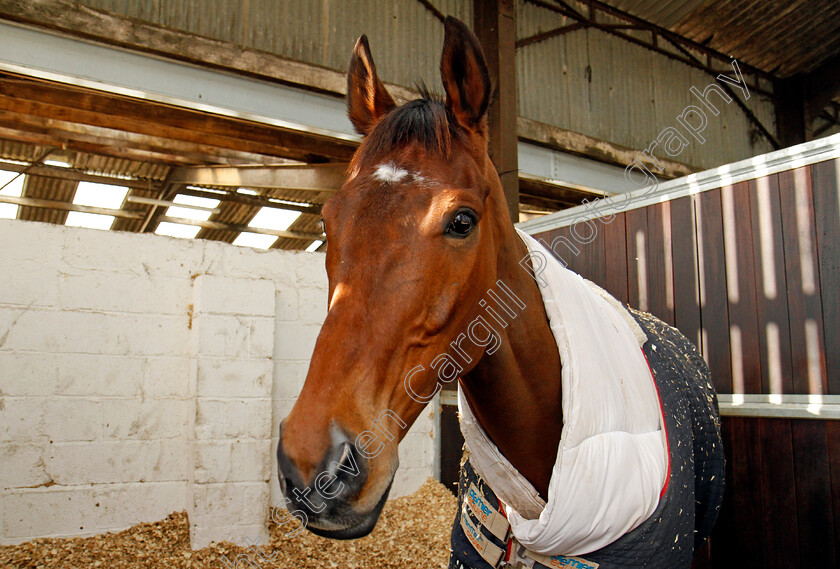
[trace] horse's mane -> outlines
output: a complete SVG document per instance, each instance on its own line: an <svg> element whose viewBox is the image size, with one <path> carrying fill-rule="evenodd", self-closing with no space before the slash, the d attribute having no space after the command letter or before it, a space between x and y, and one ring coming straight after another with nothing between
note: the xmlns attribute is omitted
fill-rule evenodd
<svg viewBox="0 0 840 569"><path fill-rule="evenodd" d="M413 142L421 144L425 151L439 157L446 158L450 156L453 139L462 136L456 122L440 98L430 93L422 83L418 87L422 97L390 110L366 137L352 161L355 166L366 163L372 163L394 148Z"/></svg>

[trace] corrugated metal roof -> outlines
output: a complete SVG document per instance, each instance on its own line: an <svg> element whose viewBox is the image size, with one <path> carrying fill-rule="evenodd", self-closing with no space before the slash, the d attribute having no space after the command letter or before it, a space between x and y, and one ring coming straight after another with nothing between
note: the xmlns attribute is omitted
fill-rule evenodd
<svg viewBox="0 0 840 569"><path fill-rule="evenodd" d="M355 41L362 34L368 34L380 75L386 81L411 87L419 78L427 81L430 87L440 90L437 56L429 58L429 54L439 54L443 39L443 24L416 0L326 0L315 2L311 0L249 0L245 10L239 1L213 1L211 10L206 0L186 0L150 2L146 0L82 0L83 4L223 41L342 71L346 69ZM457 17L467 22L472 21L472 0L434 0L434 4L441 13Z"/></svg>
<svg viewBox="0 0 840 569"><path fill-rule="evenodd" d="M83 4L344 72L355 39L364 32L369 36L379 72L385 81L409 87L421 78L440 91L438 61L444 30L439 20L416 0L284 0L251 0L246 4L224 0L209 5L201 0L81 0ZM517 49L517 84L521 116L632 148L643 149L692 102L689 87L704 87L712 78L709 74L590 27ZM604 3L768 72L777 69L779 77L811 69L840 52L840 3L833 0L609 0ZM755 135L755 128L733 104L708 129L707 143L690 145L678 160L704 169L771 150L770 144ZM526 0L516 0L518 39L571 23L561 16ZM775 132L775 117L772 102L756 95L746 103L770 133ZM438 11L472 22L472 0L432 0ZM590 6L586 0L542 1L554 7L565 3L584 15ZM647 41L651 36L648 30L622 30L625 34ZM620 23L617 18L599 12L599 23ZM663 40L657 47L675 54L680 51ZM694 55L703 61L704 55L699 50ZM765 80L763 88L773 90Z"/></svg>
<svg viewBox="0 0 840 569"><path fill-rule="evenodd" d="M605 3L723 53L782 78L811 71L840 51L840 2L832 0L608 0Z"/></svg>
<svg viewBox="0 0 840 569"><path fill-rule="evenodd" d="M48 149L42 146L1 139L0 140L0 157L11 160L30 162L42 156Z"/></svg>
<svg viewBox="0 0 840 569"><path fill-rule="evenodd" d="M834 0L712 0L694 11L674 26L673 31L695 41L706 43L714 49L734 56L745 62L783 78L811 71L840 51L840 3Z"/></svg>
<svg viewBox="0 0 840 569"><path fill-rule="evenodd" d="M113 176L128 176L134 178L155 181L163 181L172 168L168 165L150 162L142 162L119 158L83 153L75 153L71 163L74 168L92 173Z"/></svg>
<svg viewBox="0 0 840 569"><path fill-rule="evenodd" d="M160 199L163 186L161 182L171 170L169 166L56 149L52 149L47 159L65 162L69 167L62 173L93 174L112 177L111 184L120 185L126 183L123 179L130 178L132 182L131 187L128 196ZM22 196L71 203L79 182L45 176L25 174ZM222 200L219 206L220 212L211 216L211 221L242 225L246 225L261 208L261 204L246 204ZM260 194L265 197L272 197L303 205L321 205L331 196L332 192L275 189L271 190L260 189ZM49 148L23 143L0 140L0 159L30 162L42 157ZM65 223L68 212L63 210L28 206L21 206L18 211L18 219L40 221L61 224ZM318 233L320 216L313 214L303 214L290 226L292 230ZM231 242L239 235L239 231L220 229L203 229L198 233L199 238ZM111 229L125 231L140 231L144 220L117 217ZM279 239L275 247L286 249L305 249L311 242L307 240L297 239ZM146 216L153 206L125 201L121 210L139 212ZM145 189L143 183L149 183Z"/></svg>
<svg viewBox="0 0 840 569"><path fill-rule="evenodd" d="M578 30L546 41L531 44L517 50L518 114L526 118L550 124L641 151L647 148L665 128L679 126L675 118L696 100L689 90L693 86L701 90L715 79L703 71L659 55L641 46L635 45L600 30L591 28ZM754 128L734 102L720 107L720 116L709 116L703 143L689 137L689 145L674 159L700 167L709 168L770 151L772 147L764 138L754 136ZM523 3L518 13L517 37L522 38L572 23L568 18L533 4ZM764 97L753 96L746 103L765 125L775 125L774 105ZM653 152L664 157L662 149Z"/></svg>
<svg viewBox="0 0 840 569"><path fill-rule="evenodd" d="M318 204L323 205L333 194L333 192L320 192L305 190L290 190L268 189L263 189L261 194L269 197L276 198L295 202L303 204Z"/></svg>
<svg viewBox="0 0 840 569"><path fill-rule="evenodd" d="M170 165L150 162L144 162L80 152L10 140L0 138L0 159L7 159L28 162L32 162L38 159L59 160L68 164L71 169L77 169L93 174L99 174L109 176L121 176L158 182L164 180L171 169Z"/></svg>
<svg viewBox="0 0 840 569"><path fill-rule="evenodd" d="M669 28L687 16L692 12L704 4L708 0L608 0L604 3L631 14L664 28Z"/></svg>
<svg viewBox="0 0 840 569"><path fill-rule="evenodd" d="M355 40L363 33L369 35L380 74L384 80L410 87L419 77L437 85L437 57L443 37L442 25L432 13L415 0L283 0L249 0L247 5L231 0L214 2L211 10L205 0L80 0L82 4L227 42L338 70L344 71ZM701 43L768 71L778 67L780 76L811 70L828 55L837 53L840 25L840 4L834 0L605 0L606 4ZM472 22L472 0L433 0L439 12ZM587 10L587 2L570 0L566 3L584 14ZM526 0L517 0L517 10L521 13Z"/></svg>
<svg viewBox="0 0 840 569"><path fill-rule="evenodd" d="M138 219L116 218L111 229L122 231L139 232L142 227L143 219ZM160 193L159 189L147 189L131 188L127 196L132 196L144 198L158 198ZM147 214L151 208L149 205L133 203L126 201L123 205L124 210L140 212Z"/></svg>
<svg viewBox="0 0 840 569"><path fill-rule="evenodd" d="M68 202L72 201L77 186L77 182L44 177L27 175L23 187L23 197L37 198ZM67 215L67 211L21 206L18 213L18 218L23 220L38 221L60 224L65 222Z"/></svg>
<svg viewBox="0 0 840 569"><path fill-rule="evenodd" d="M258 207L242 204L230 202L223 202L218 206L221 212L210 217L211 220L246 225L252 219L259 209ZM239 232L219 229L210 229L204 228L198 233L197 237L206 239L222 241L230 243L239 235Z"/></svg>
<svg viewBox="0 0 840 569"><path fill-rule="evenodd" d="M320 215L307 214L303 214L288 228L291 230L318 233L322 231L320 224L321 219ZM303 241L295 239L281 238L274 243L273 248L291 250L307 248L312 241Z"/></svg>

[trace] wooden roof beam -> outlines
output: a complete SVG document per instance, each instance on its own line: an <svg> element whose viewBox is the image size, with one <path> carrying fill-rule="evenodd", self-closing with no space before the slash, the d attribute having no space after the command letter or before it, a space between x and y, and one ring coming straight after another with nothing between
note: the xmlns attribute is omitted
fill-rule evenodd
<svg viewBox="0 0 840 569"><path fill-rule="evenodd" d="M207 221L166 216L162 216L158 221L196 226L208 229L217 229L236 232L242 232L262 234L294 239L309 240L324 240L325 236L321 233L281 230L275 230L252 227L247 225L221 222L217 221Z"/></svg>
<svg viewBox="0 0 840 569"><path fill-rule="evenodd" d="M0 170L29 174L37 176L81 182L87 182L114 185L144 190L156 191L160 190L160 183L156 181L136 179L129 179L104 175L92 174L70 168L46 165L25 165L10 163L4 163L0 158Z"/></svg>
<svg viewBox="0 0 840 569"><path fill-rule="evenodd" d="M169 181L174 184L206 186L287 189L318 191L337 191L343 184L346 177L347 164L317 164L319 165L293 166L284 165L276 166L229 166L183 167L173 169Z"/></svg>
<svg viewBox="0 0 840 569"><path fill-rule="evenodd" d="M494 87L488 112L489 126L489 153L499 174L504 191L510 215L514 223L519 221L519 194L517 134L517 105L515 61L516 57L515 48L515 2L511 0L473 0L474 30L482 46L492 83Z"/></svg>
<svg viewBox="0 0 840 569"><path fill-rule="evenodd" d="M642 152L632 148L622 146L584 134L574 131L557 127L529 119L518 117L517 122L517 128L519 140L537 145L615 165L623 168L632 163L635 159L643 157ZM657 156L657 160L662 164L663 169L661 173L664 178L676 178L700 171L700 168L672 160L666 157Z"/></svg>
<svg viewBox="0 0 840 569"><path fill-rule="evenodd" d="M840 95L840 53L804 77L804 96L806 128L810 129L814 121L830 103L834 99Z"/></svg>
<svg viewBox="0 0 840 569"><path fill-rule="evenodd" d="M281 201L274 201L283 199L267 197L268 196L240 194L233 191L227 191L223 194L220 194L196 188L182 188L177 192L180 194L212 199L218 199L224 202L231 202L260 208L265 207L295 211L316 215L320 215L321 209L321 205L310 205L294 203L285 200Z"/></svg>
<svg viewBox="0 0 840 569"><path fill-rule="evenodd" d="M37 198L8 196L0 195L0 203L4 203L13 204L25 207L32 207L42 209L49 209L67 211L72 211L112 216L115 217L133 219L142 219L144 214L140 212L79 205L63 201Z"/></svg>
<svg viewBox="0 0 840 569"><path fill-rule="evenodd" d="M777 81L775 90L778 94L775 102L777 124L785 147L811 140L825 131L826 127L819 128L816 123L818 118L826 118L830 121L832 115L825 112L827 107L833 104L831 100L840 95L840 55L837 55L810 73L803 75L801 74Z"/></svg>
<svg viewBox="0 0 840 569"><path fill-rule="evenodd" d="M0 75L0 115L5 121L24 120L35 127L45 128L45 124L55 125L80 124L91 130L97 128L125 132L123 136L155 141L164 140L189 152L234 157L239 156L239 162L264 162L274 155L308 162L335 161L347 161L355 149L356 143L305 133L290 131L274 126L209 114L197 110L175 108L155 102L140 101L85 89L38 82Z"/></svg>

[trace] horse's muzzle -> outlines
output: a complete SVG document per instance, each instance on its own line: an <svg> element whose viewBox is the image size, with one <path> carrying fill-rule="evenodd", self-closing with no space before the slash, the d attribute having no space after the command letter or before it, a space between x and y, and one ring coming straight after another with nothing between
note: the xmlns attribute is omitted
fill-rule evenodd
<svg viewBox="0 0 840 569"><path fill-rule="evenodd" d="M288 511L301 511L305 516L305 526L316 535L337 539L353 539L363 537L372 531L384 506L390 489L390 485L372 510L367 512L356 512L352 506L368 479L369 469L368 461L357 450L348 434L334 424L330 428L331 444L316 473L308 483L303 481L300 472L283 448L283 426L281 423L277 453L279 482L287 501Z"/></svg>

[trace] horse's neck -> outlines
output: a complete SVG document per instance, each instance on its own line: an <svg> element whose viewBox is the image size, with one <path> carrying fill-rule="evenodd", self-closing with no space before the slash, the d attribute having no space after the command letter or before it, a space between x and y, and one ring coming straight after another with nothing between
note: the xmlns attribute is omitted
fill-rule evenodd
<svg viewBox="0 0 840 569"><path fill-rule="evenodd" d="M490 356L485 355L461 381L465 395L475 416L487 434L512 465L546 498L553 465L555 460L562 427L561 383L560 376L561 365L554 338L548 324L539 289L529 270L523 268L518 262L528 253L523 243L514 232L499 255L498 277L522 300L526 307L503 329L498 330L503 339L501 347Z"/></svg>

